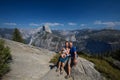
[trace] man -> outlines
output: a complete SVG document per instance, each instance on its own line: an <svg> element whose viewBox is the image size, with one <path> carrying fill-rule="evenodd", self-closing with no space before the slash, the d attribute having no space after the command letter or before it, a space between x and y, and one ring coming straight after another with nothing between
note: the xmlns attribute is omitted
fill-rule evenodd
<svg viewBox="0 0 120 80"><path fill-rule="evenodd" d="M78 56L76 50L76 48L74 47L72 42L69 42L70 51L70 55L68 61L68 73L66 77L66 79L70 78L71 76L71 68L72 66L76 66L77 62L77 58Z"/></svg>

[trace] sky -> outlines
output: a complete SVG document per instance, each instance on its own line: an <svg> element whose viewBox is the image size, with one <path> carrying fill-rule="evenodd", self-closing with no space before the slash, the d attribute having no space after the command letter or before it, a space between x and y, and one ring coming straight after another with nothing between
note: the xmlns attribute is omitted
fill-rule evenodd
<svg viewBox="0 0 120 80"><path fill-rule="evenodd" d="M120 0L0 0L0 28L37 28L42 26L45 25L49 26L51 29L58 30L62 29L63 30L83 29L102 29L106 28L115 29L120 29Z"/></svg>

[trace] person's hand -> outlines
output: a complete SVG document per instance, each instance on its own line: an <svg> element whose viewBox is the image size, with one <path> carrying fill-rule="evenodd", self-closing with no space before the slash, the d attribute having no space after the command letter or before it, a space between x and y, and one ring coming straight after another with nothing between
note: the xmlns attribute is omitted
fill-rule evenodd
<svg viewBox="0 0 120 80"><path fill-rule="evenodd" d="M75 60L72 62L74 62L74 66L78 65L77 64L77 59L73 59Z"/></svg>

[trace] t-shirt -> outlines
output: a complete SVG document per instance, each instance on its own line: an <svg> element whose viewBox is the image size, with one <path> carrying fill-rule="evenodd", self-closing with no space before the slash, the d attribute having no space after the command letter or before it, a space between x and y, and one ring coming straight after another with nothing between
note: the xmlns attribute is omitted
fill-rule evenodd
<svg viewBox="0 0 120 80"><path fill-rule="evenodd" d="M73 57L75 56L74 52L76 52L76 48L75 47L71 47L73 48L70 48L70 52L72 58Z"/></svg>

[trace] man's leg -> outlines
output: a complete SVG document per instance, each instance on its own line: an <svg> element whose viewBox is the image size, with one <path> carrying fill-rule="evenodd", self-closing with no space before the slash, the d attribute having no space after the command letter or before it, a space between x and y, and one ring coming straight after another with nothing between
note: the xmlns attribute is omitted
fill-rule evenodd
<svg viewBox="0 0 120 80"><path fill-rule="evenodd" d="M68 60L67 69L68 67L68 72L67 76L64 77L67 79L71 77L71 75L70 77L71 73L71 57L69 57Z"/></svg>
<svg viewBox="0 0 120 80"><path fill-rule="evenodd" d="M71 73L71 56L68 61L68 75L72 74Z"/></svg>
<svg viewBox="0 0 120 80"><path fill-rule="evenodd" d="M71 67L69 63L68 65L68 75L72 74L71 73Z"/></svg>

